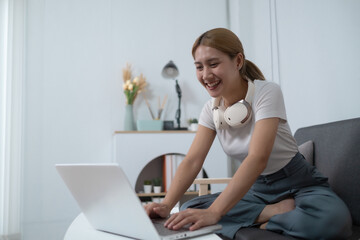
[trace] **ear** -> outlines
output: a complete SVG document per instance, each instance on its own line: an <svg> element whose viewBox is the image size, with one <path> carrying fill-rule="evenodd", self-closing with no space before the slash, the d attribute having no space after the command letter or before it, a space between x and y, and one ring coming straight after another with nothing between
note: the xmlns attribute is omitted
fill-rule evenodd
<svg viewBox="0 0 360 240"><path fill-rule="evenodd" d="M239 53L238 53L236 57L235 57L238 70L240 70L242 67L244 63L244 59L243 54Z"/></svg>

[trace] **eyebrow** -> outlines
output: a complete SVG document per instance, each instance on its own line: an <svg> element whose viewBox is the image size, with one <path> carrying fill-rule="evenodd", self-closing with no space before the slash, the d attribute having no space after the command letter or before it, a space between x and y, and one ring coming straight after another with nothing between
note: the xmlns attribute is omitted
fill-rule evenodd
<svg viewBox="0 0 360 240"><path fill-rule="evenodd" d="M218 61L221 59L219 58L216 57L208 59L207 58L206 62ZM194 64L203 64L201 62L195 61Z"/></svg>

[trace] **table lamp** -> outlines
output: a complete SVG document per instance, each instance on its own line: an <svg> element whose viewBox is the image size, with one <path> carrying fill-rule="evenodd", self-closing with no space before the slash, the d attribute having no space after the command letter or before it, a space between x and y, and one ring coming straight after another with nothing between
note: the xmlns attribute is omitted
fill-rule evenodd
<svg viewBox="0 0 360 240"><path fill-rule="evenodd" d="M164 67L162 71L162 76L166 79L170 79L175 80L175 86L176 92L178 96L178 108L175 116L177 124L177 128L174 129L176 130L186 130L186 128L181 128L180 124L181 112L181 100L182 94L181 89L176 78L179 74L178 68L177 67L174 63L173 61L169 61Z"/></svg>

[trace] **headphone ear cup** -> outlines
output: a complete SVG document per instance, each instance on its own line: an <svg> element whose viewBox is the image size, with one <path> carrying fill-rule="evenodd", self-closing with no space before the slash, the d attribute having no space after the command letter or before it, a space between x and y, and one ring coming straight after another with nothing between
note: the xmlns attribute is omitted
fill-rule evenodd
<svg viewBox="0 0 360 240"><path fill-rule="evenodd" d="M236 103L230 107L227 108L224 113L224 119L229 126L233 127L239 127L244 125L251 117L251 106L245 101L241 101Z"/></svg>
<svg viewBox="0 0 360 240"><path fill-rule="evenodd" d="M228 128L228 126L224 118L224 109L221 107L219 107L213 110L213 119L216 129L224 129Z"/></svg>

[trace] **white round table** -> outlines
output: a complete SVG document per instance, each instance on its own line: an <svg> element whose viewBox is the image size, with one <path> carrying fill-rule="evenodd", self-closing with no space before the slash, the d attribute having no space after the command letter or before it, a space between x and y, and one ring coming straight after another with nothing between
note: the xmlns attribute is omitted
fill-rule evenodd
<svg viewBox="0 0 360 240"><path fill-rule="evenodd" d="M94 229L90 224L86 218L83 213L80 213L75 219L68 228L64 238L64 240L117 240L126 239L128 240L129 238L109 233L99 231ZM192 238L192 239L201 240L217 240L222 239L215 234L209 234L207 235L201 236L196 238Z"/></svg>

